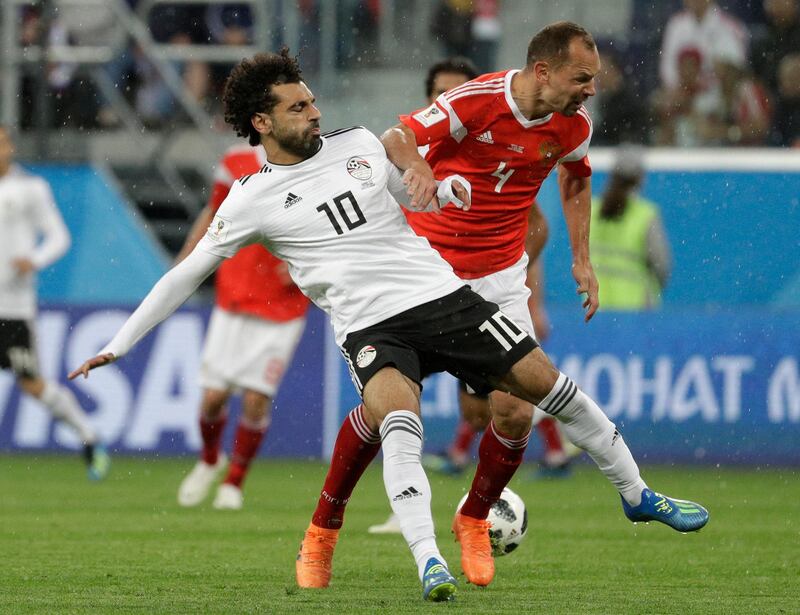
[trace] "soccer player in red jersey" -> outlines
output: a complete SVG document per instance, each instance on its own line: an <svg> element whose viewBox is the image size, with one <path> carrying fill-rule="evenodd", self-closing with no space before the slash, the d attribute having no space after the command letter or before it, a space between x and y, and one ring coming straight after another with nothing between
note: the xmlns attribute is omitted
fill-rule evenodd
<svg viewBox="0 0 800 615"><path fill-rule="evenodd" d="M601 66L592 35L576 24L561 21L544 28L530 41L525 68L488 74L442 94L428 107L401 118L401 123L384 134L383 141L392 162L404 171L413 206L432 201L436 178L458 173L472 184L472 207L467 211L448 210L409 217L409 222L454 268L457 275L470 283L474 290L492 302L534 335L527 303L530 290L524 285L528 259L525 250L529 213L542 182L557 164L560 190L573 254L572 270L580 293L585 294L586 321L592 318L598 306L596 278L590 262L588 246L591 193L588 149L593 125L582 103L595 93L594 79ZM481 441L478 468L468 498L454 522L454 530L462 545L463 569L483 568L485 546L471 529L484 523L490 508L522 459L524 446L513 446L490 424ZM505 393L493 392L491 398L494 417L533 414L533 406ZM430 146L425 158L419 155L417 147Z"/></svg>
<svg viewBox="0 0 800 615"><path fill-rule="evenodd" d="M308 300L292 282L285 264L258 244L245 248L221 265L216 275L216 304L210 320L202 360L201 383L204 389L200 412L201 452L199 460L180 485L177 499L182 506L195 506L203 501L228 462L220 443L227 419L226 406L232 392L242 391L242 413L235 433L231 458L226 475L217 491L213 506L218 509L239 510L243 506L242 486L252 459L256 456L270 423L271 402L303 332ZM203 236L235 180L247 174L257 173L267 162L263 148L244 145L230 148L224 155L217 168L209 201L195 222L177 258L178 263L191 252Z"/></svg>

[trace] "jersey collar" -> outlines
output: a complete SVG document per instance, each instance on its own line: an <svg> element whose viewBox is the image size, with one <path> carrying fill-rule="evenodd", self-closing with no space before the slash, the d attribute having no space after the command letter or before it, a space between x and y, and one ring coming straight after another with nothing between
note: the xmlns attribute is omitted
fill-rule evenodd
<svg viewBox="0 0 800 615"><path fill-rule="evenodd" d="M548 123L553 118L553 112L541 118L529 120L523 115L513 98L511 92L511 83L514 75L520 72L518 68L507 72L505 77L504 92L506 101L513 114L522 127L526 129Z"/></svg>

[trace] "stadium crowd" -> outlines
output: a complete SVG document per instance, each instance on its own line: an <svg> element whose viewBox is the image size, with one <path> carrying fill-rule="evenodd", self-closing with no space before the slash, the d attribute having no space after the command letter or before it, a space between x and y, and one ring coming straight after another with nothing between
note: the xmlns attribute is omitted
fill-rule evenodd
<svg viewBox="0 0 800 615"><path fill-rule="evenodd" d="M662 2L631 0L627 38L597 40L603 65L597 98L588 105L595 122L594 145L613 145L623 142L673 146L797 146L800 142L800 0L670 0ZM147 14L147 23L154 42L173 45L245 45L254 43L254 18L250 4L182 4L158 3ZM462 55L470 58L481 71L497 70L497 50L502 32L502 3L498 0L441 0L431 4L429 29L443 56ZM414 3L393 2L390 17L379 0L349 0L336 3L336 66L343 70L361 70L386 64L379 51L381 20L392 18L394 30L408 26ZM157 128L183 124L188 120L148 57L132 42L105 70L148 127ZM53 65L47 76L56 102L52 122L58 126L112 127L120 121L82 72L73 65ZM93 10L89 19L85 12L56 3L47 38L50 44L95 44L107 41L114 29L114 14L110 8ZM221 88L231 65L196 60L173 63L189 96L214 117L219 117ZM321 20L321 0L298 0L300 54L310 73L320 65L318 38ZM21 45L34 45L42 39L41 12L34 6L22 8ZM282 43L283 3L274 3L271 30L276 47ZM33 105L23 103L22 127L31 126ZM30 75L25 80L24 101L35 96ZM135 10L140 0L125 0Z"/></svg>

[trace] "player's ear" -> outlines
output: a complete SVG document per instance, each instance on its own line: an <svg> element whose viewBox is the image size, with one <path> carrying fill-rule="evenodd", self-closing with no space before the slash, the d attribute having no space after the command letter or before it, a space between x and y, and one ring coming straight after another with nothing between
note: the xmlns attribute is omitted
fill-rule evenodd
<svg viewBox="0 0 800 615"><path fill-rule="evenodd" d="M550 67L548 63L544 61L539 61L534 63L533 68L534 75L536 76L536 80L540 83L548 83L550 74Z"/></svg>
<svg viewBox="0 0 800 615"><path fill-rule="evenodd" d="M256 113L251 118L251 123L257 132L264 135L269 135L272 131L272 120L268 113Z"/></svg>

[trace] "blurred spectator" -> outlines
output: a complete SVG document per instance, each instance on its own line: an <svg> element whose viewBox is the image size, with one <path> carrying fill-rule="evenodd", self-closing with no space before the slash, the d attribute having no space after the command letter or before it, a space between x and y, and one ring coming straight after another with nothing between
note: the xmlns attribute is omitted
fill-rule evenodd
<svg viewBox="0 0 800 615"><path fill-rule="evenodd" d="M739 144L760 144L764 142L769 130L769 105L767 92L746 73L747 32L741 23L710 0L684 0L685 10L670 18L664 36L661 63L662 90L658 93L655 104L659 119L657 140L660 144L688 146Z"/></svg>
<svg viewBox="0 0 800 615"><path fill-rule="evenodd" d="M778 95L775 116L774 114L772 141L774 145L800 147L800 53L786 55L780 62L778 73Z"/></svg>
<svg viewBox="0 0 800 615"><path fill-rule="evenodd" d="M663 39L660 70L662 85L671 89L678 85L679 77L679 60L682 52L687 49L696 50L700 57L700 80L706 83L715 84L719 75L715 68L718 64L728 64L743 70L746 64L748 33L744 26L736 19L721 9L711 0L684 0L685 10L673 15L668 21Z"/></svg>
<svg viewBox="0 0 800 615"><path fill-rule="evenodd" d="M50 95L47 102L50 106L49 113L49 122L51 127L87 128L95 126L99 106L97 93L93 85L75 63L67 62L47 63L46 72L47 85ZM49 24L45 24L40 5L23 8L21 14L20 45L24 47L44 45L55 47L66 47L74 43L74 39L56 7ZM22 82L20 124L25 128L32 126L37 112L36 76L31 72L23 77Z"/></svg>
<svg viewBox="0 0 800 615"><path fill-rule="evenodd" d="M497 50L502 33L501 23L499 17L499 0L440 0L434 11L431 26L431 32L441 46L444 56L465 56L471 59L483 73L495 70Z"/></svg>
<svg viewBox="0 0 800 615"><path fill-rule="evenodd" d="M253 18L250 4L230 4L226 5L210 4L206 10L205 21L210 41L216 44L231 45L248 45L252 43L253 37Z"/></svg>
<svg viewBox="0 0 800 615"><path fill-rule="evenodd" d="M647 140L649 122L647 106L635 91L624 72L618 55L611 49L600 50L601 71L597 78L597 94L592 101L592 116L594 120L593 145L617 145L622 142L643 143Z"/></svg>
<svg viewBox="0 0 800 615"><path fill-rule="evenodd" d="M797 0L764 0L763 5L767 20L766 25L755 32L751 53L751 60L753 71L766 85L772 94L776 93L778 88L778 67L782 59L789 54L800 52L800 7Z"/></svg>
<svg viewBox="0 0 800 615"><path fill-rule="evenodd" d="M425 97L429 103L433 103L439 95L449 90L475 78L479 75L478 69L469 59L461 57L454 57L443 60L432 65L429 69L425 79Z"/></svg>
<svg viewBox="0 0 800 615"><path fill-rule="evenodd" d="M472 46L472 0L439 0L434 11L431 27L431 33L435 37L442 47L443 55L448 56L465 56L469 57Z"/></svg>
<svg viewBox="0 0 800 615"><path fill-rule="evenodd" d="M644 178L643 151L634 146L621 149L602 198L593 200L590 229L590 250L599 285L599 301L602 310L643 310L660 306L661 294L671 274L671 251L657 205L636 194Z"/></svg>
<svg viewBox="0 0 800 615"><path fill-rule="evenodd" d="M474 0L473 5L473 16L471 25L472 47L470 54L471 58L483 73L495 71L497 64L496 60L499 44L502 34L502 27L499 17L499 0Z"/></svg>
<svg viewBox="0 0 800 615"><path fill-rule="evenodd" d="M696 49L687 47L682 50L677 59L678 77L676 84L672 87L664 86L655 93L654 106L658 119L655 141L657 145L669 145L692 146L697 144L697 122L701 121L703 109L710 106L703 100L708 85L701 81L701 53Z"/></svg>

